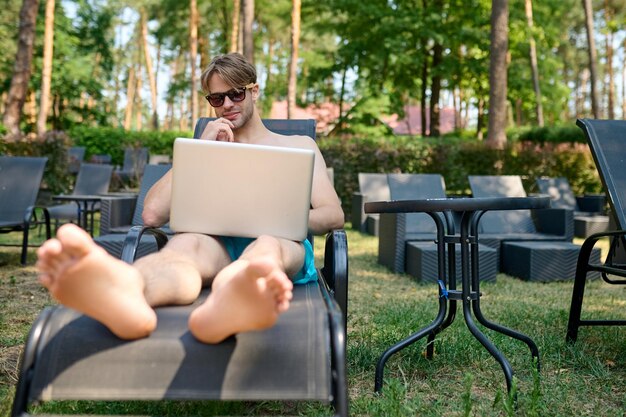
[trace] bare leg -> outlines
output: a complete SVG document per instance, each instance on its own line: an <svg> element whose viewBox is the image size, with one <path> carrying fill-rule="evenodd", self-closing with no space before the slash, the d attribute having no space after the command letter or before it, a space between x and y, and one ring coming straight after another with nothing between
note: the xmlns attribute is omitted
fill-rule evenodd
<svg viewBox="0 0 626 417"><path fill-rule="evenodd" d="M270 237L261 237L247 248L240 258L219 272L213 281L212 292L204 304L192 312L189 322L190 331L201 341L207 343L218 343L234 334L246 331L265 329L274 325L280 314L288 309L292 294L293 285L287 274L296 272L303 263L304 251L301 244Z"/></svg>
<svg viewBox="0 0 626 417"><path fill-rule="evenodd" d="M55 299L66 306L77 310L101 322L120 338L133 339L144 337L151 333L156 326L156 315L147 302L143 294L145 284L141 275L135 268L107 254L105 250L96 245L87 233L75 225L67 223L58 230L56 239L50 239L37 250L38 257L37 266L40 272L40 281L50 292Z"/></svg>

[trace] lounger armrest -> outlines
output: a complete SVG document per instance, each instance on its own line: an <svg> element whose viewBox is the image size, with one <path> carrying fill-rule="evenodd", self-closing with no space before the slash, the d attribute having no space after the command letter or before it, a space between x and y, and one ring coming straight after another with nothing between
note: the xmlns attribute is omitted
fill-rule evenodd
<svg viewBox="0 0 626 417"><path fill-rule="evenodd" d="M164 247L168 240L168 235L162 230L158 228L143 226L132 226L126 236L122 250L121 260L131 264L134 262L139 244L143 235L147 233L152 235L155 237L158 249L159 250Z"/></svg>
<svg viewBox="0 0 626 417"><path fill-rule="evenodd" d="M557 208L550 208L546 209L532 210L533 219L538 232L546 234L556 235L564 238L567 240L572 240L574 235L574 225L573 210Z"/></svg>
<svg viewBox="0 0 626 417"><path fill-rule="evenodd" d="M100 208L101 218L100 225L100 235L105 235L111 233L111 229L124 226L131 225L134 211L137 201L137 196L128 196L126 197L106 197L102 198Z"/></svg>
<svg viewBox="0 0 626 417"><path fill-rule="evenodd" d="M359 192L355 192L352 196L352 207L351 218L352 228L361 232L366 232L366 225L367 215L364 211L364 203L367 202L367 196Z"/></svg>
<svg viewBox="0 0 626 417"><path fill-rule="evenodd" d="M604 214L606 205L606 196L603 194L587 194L585 195L576 197L576 200L579 211L589 213Z"/></svg>
<svg viewBox="0 0 626 417"><path fill-rule="evenodd" d="M345 230L341 229L332 231L326 235L324 259L324 264L321 270L322 275L328 286L330 291L334 298L338 303L345 318L347 317L348 299L348 252L347 239Z"/></svg>

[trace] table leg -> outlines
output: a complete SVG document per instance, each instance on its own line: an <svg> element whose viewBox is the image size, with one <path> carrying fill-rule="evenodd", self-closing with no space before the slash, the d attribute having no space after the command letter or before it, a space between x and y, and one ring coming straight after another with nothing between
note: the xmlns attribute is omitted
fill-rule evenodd
<svg viewBox="0 0 626 417"><path fill-rule="evenodd" d="M375 377L375 392L380 392L383 386L384 368L387 361L393 354L414 343L425 336L437 330L441 325L446 314L447 300L441 298L439 302L439 313L433 322L429 325L405 339L389 348L382 354L377 363Z"/></svg>
<svg viewBox="0 0 626 417"><path fill-rule="evenodd" d="M469 237L470 222L474 215L471 211L463 214L461 222L460 244L461 248L462 278L462 291L463 313L467 327L474 336L500 364L505 376L508 392L510 392L512 387L513 370L509 362L504 356L486 336L477 327L472 317L472 306L480 297L480 293L471 285L470 274L470 235ZM477 236L473 243L476 249L474 256L471 260L472 263L478 263L477 252L478 245ZM471 298L475 298L474 302Z"/></svg>
<svg viewBox="0 0 626 417"><path fill-rule="evenodd" d="M531 353L533 360L536 360L538 372L540 369L539 351L537 346L531 338L524 334L501 325L490 321L484 317L480 307L480 295L472 303L472 309L475 316L479 323L490 329L514 338L523 342L527 345ZM471 288L476 294L480 294L479 264L478 259L478 234L476 226L477 222L472 222L472 235L475 236L475 243L471 245L472 259L472 266L471 277L472 283ZM483 212L475 214L479 219Z"/></svg>

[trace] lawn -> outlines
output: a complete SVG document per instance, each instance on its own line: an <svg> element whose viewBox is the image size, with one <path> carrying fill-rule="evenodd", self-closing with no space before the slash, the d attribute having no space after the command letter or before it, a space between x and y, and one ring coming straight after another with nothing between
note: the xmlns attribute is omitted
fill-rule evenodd
<svg viewBox="0 0 626 417"><path fill-rule="evenodd" d="M436 338L434 359L424 358L425 340L393 356L387 364L382 396L373 394L374 366L383 350L433 320L437 309L437 287L433 284L419 284L406 275L391 273L376 263L377 239L348 229L350 281L347 354L351 415L374 416L434 416L447 415L498 416L507 415L530 416L626 416L626 328L582 328L577 343L571 347L564 342L572 286L572 282L530 283L499 273L496 283L481 284L483 312L487 318L528 334L539 345L542 369L537 374L526 345L485 329L485 332L508 358L516 373L515 384L518 402L516 409L506 394L505 380L499 365L470 334L459 314L457 321ZM0 417L9 415L16 378L16 368L21 348L31 323L44 306L53 303L37 282L34 266L34 250L30 251L28 267L20 267L18 248L1 247L0 252ZM128 402L107 404L68 403L46 408L43 412L73 411L83 413L94 411L107 414L139 413L143 414L264 415L277 410L281 414L317 416L327 411L314 404L229 404L225 406L191 402L153 405ZM588 285L582 313L597 318L626 318L626 288L607 285L598 280ZM316 239L316 252L321 255L323 239Z"/></svg>

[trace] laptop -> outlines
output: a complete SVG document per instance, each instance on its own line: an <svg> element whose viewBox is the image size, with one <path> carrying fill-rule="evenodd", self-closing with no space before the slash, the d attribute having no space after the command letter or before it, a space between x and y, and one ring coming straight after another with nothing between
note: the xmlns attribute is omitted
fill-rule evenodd
<svg viewBox="0 0 626 417"><path fill-rule="evenodd" d="M223 236L256 237L265 234L302 242L307 235L314 162L313 150L182 138L177 138L174 143L172 192L170 226L175 232L192 232Z"/></svg>

